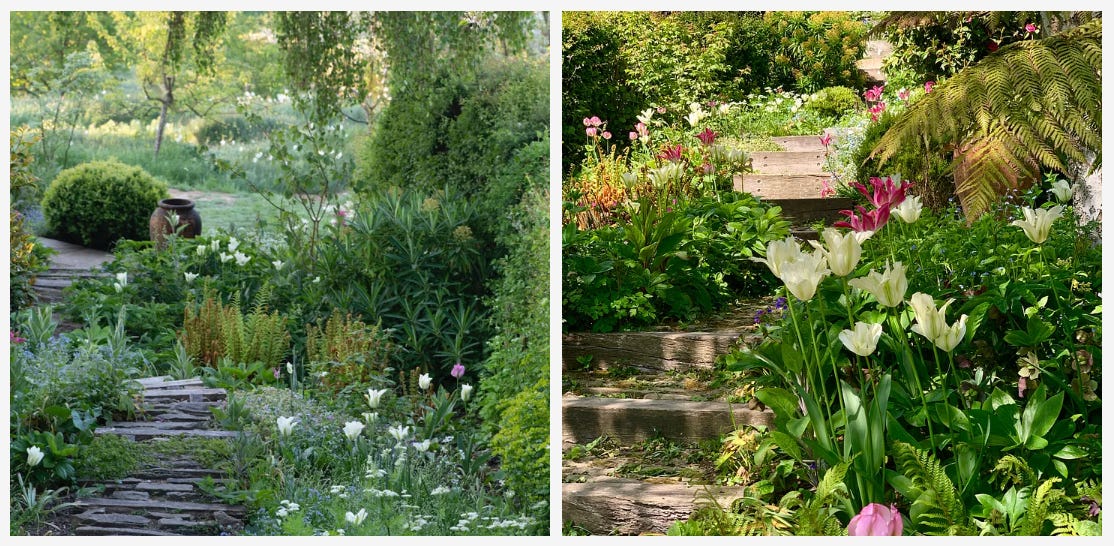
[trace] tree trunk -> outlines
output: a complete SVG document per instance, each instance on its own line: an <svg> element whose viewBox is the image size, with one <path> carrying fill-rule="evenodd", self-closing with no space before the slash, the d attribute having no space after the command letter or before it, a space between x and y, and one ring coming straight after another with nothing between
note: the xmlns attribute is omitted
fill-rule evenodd
<svg viewBox="0 0 1114 546"><path fill-rule="evenodd" d="M163 98L159 100L161 104L160 111L160 115L156 133L155 151L154 153L156 160L160 151L168 116L168 112L174 101L173 91L174 87L174 76L165 75L164 78L164 88L165 92Z"/></svg>

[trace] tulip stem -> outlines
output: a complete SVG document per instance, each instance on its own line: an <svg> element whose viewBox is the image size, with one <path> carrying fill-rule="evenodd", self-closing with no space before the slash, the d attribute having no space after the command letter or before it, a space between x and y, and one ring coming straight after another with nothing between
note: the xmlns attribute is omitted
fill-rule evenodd
<svg viewBox="0 0 1114 546"><path fill-rule="evenodd" d="M816 380L819 384L824 398L824 409L827 418L826 425L829 429L829 437L833 436L831 426L830 398L828 397L826 386L820 373L820 363L817 355L816 364ZM796 332L801 352L802 360L804 360L804 341L799 326L799 321L797 317L793 303L793 297L787 296L786 300ZM806 376L811 380L810 368L806 365ZM813 331L813 337L815 340L815 335ZM815 354L815 344L813 348ZM811 330L811 321L809 326ZM822 418L826 416L817 416Z"/></svg>

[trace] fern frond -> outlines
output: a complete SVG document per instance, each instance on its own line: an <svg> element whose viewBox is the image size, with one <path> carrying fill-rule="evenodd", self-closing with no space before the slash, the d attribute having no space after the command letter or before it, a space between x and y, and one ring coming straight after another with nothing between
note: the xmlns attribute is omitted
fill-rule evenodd
<svg viewBox="0 0 1114 546"><path fill-rule="evenodd" d="M1011 485L1023 486L1036 484L1037 476L1028 463L1013 454L1008 454L999 459L999 460L991 471L992 477L992 481L999 484L1004 489Z"/></svg>
<svg viewBox="0 0 1114 546"><path fill-rule="evenodd" d="M1021 529L1023 534L1029 536L1040 535L1043 524L1049 514L1065 497L1064 490L1054 487L1060 480L1056 478L1050 478L1039 485L1031 497L1025 515Z"/></svg>
<svg viewBox="0 0 1114 546"><path fill-rule="evenodd" d="M1068 173L1068 162L1084 163L1087 157L1096 157L1096 165L1101 167L1101 19L1096 19L1081 26L1048 38L1012 43L964 69L909 107L879 141L870 155L883 164L899 151L911 148L921 154L954 149L956 157L952 165L959 197L969 222L981 215L1005 188L1023 188L1034 182L1040 168Z"/></svg>
<svg viewBox="0 0 1114 546"><path fill-rule="evenodd" d="M927 451L918 449L906 443L895 442L893 452L898 471L912 482L916 498L908 499L913 502L909 512L910 519L922 529L944 534L973 534L974 530L970 528L970 520L956 488L937 459Z"/></svg>

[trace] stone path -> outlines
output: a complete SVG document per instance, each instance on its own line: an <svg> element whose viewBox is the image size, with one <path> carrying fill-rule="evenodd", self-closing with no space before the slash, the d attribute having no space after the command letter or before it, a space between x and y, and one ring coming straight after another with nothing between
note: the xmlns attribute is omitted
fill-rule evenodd
<svg viewBox="0 0 1114 546"><path fill-rule="evenodd" d="M156 536L233 534L243 529L244 506L223 504L198 488L198 483L207 478L219 481L226 477L223 472L204 467L189 455L168 456L157 454L153 463L145 465L124 479L99 482L84 481L83 486L98 488L98 494L73 500L65 505L62 527L77 535L111 535ZM149 443L163 441L172 437L233 438L240 433L213 428L211 407L223 405L226 398L225 390L205 388L199 378L174 381L164 376L139 380L144 388L140 414L143 420L113 423L95 430L96 435L115 434L134 441Z"/></svg>
<svg viewBox="0 0 1114 546"><path fill-rule="evenodd" d="M113 255L108 252L92 249L53 239L39 237L37 242L58 252L50 258L51 264L48 270L38 275L34 287L41 303L55 303L62 301L62 291L76 279L98 276L107 276L99 270L103 264L113 260Z"/></svg>

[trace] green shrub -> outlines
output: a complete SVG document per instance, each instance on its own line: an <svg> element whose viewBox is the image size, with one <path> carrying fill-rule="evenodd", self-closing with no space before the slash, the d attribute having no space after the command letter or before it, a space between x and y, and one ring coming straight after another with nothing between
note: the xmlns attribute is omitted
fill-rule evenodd
<svg viewBox="0 0 1114 546"><path fill-rule="evenodd" d="M149 219L159 200L169 196L166 184L156 179L142 169L111 160L86 163L60 172L47 189L42 202L42 208L49 232L59 239L93 248L107 249L120 239L145 240L149 235Z"/></svg>
<svg viewBox="0 0 1114 546"><path fill-rule="evenodd" d="M222 140L246 142L260 138L266 133L278 127L278 122L271 118L263 118L258 122L250 122L242 116L230 116L222 118L205 120L197 130L195 135L198 143L205 146L211 146L215 144L219 144Z"/></svg>
<svg viewBox="0 0 1114 546"><path fill-rule="evenodd" d="M634 126L638 112L648 104L642 88L635 87L629 79L628 70L629 62L621 53L625 37L613 21L616 16L604 13L578 12L563 12L562 17L562 125L563 171L567 172L570 166L577 164L583 159L585 136L582 120L587 117L598 116L609 122L609 126L619 134L618 130Z"/></svg>
<svg viewBox="0 0 1114 546"><path fill-rule="evenodd" d="M26 227L25 218L17 211L11 209L10 214L10 311L16 311L34 303L36 296L33 286L37 274L48 269L48 258L50 250L36 242L35 238Z"/></svg>
<svg viewBox="0 0 1114 546"><path fill-rule="evenodd" d="M1038 12L998 12L933 12L931 16L921 19L914 25L894 25L886 29L885 38L893 47L893 53L885 59L884 68L887 74L899 72L909 73L912 80L919 83L929 80L937 80L953 75L963 68L972 65L999 47L1026 38L1023 28L1026 23L1042 20Z"/></svg>
<svg viewBox="0 0 1114 546"><path fill-rule="evenodd" d="M548 132L548 71L543 63L528 59L492 59L485 62L475 79L467 80L448 71L435 80L441 85L395 98L379 117L375 132L364 144L357 158L356 189L368 193L381 192L393 186L410 188L429 193L447 185L453 187L466 198L475 196L496 179L522 146L540 139Z"/></svg>
<svg viewBox="0 0 1114 546"><path fill-rule="evenodd" d="M842 86L834 86L824 88L817 92L813 98L804 104L804 109L817 115L832 118L838 118L861 107L863 103L854 89Z"/></svg>
<svg viewBox="0 0 1114 546"><path fill-rule="evenodd" d="M501 274L493 287L494 296L490 304L494 335L486 342L490 354L484 364L487 374L480 385L480 413L487 428L496 433L492 441L493 454L501 457L509 488L531 502L548 499L548 451L544 448L548 441L549 312L548 283L549 276L548 193L543 186L530 191L514 209L511 224L519 228L505 234L501 240L511 251L495 264Z"/></svg>
<svg viewBox="0 0 1114 546"><path fill-rule="evenodd" d="M848 12L805 12L771 11L766 14L765 19L774 35L780 37L774 53L773 75L778 85L804 92L811 92L824 86L843 85L854 88L862 87L863 78L855 63L861 57L865 47L867 28L862 22L853 20Z"/></svg>

